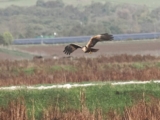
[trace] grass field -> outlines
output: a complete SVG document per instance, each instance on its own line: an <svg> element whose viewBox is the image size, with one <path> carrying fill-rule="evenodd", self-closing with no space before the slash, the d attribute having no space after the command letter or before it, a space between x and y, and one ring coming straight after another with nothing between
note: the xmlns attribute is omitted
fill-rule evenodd
<svg viewBox="0 0 160 120"><path fill-rule="evenodd" d="M73 83L84 82L90 82L97 81L95 82L104 81L119 81L142 80L156 80L160 79L160 61L159 63L160 58L148 55L143 56L139 55L135 55L135 56L123 54L124 55L120 55L109 57L102 56L98 58L83 58L85 57L77 58L72 58L48 59L42 60L44 59L37 59L29 61L28 60L14 61L0 61L0 71L4 71L0 73L0 86L23 85L47 84Z"/></svg>
<svg viewBox="0 0 160 120"><path fill-rule="evenodd" d="M20 51L13 48L4 47L0 47L0 56L3 57L1 56L5 57L1 59L4 60L6 59L11 60L15 60L16 57L17 61L19 59L32 59L33 57L33 55L29 53ZM9 56L7 58L4 56Z"/></svg>
<svg viewBox="0 0 160 120"><path fill-rule="evenodd" d="M160 57L154 56L156 51L159 52L159 42L152 40L154 41L149 41L121 42L117 46L115 41L114 48L110 42L104 51L109 51L113 55L113 49L110 50L109 47L118 49L119 54L110 56L101 56L93 58L91 57L75 57L74 55L73 59L62 57L58 59L33 60L7 61L0 60L0 86L6 86L21 85L25 88L21 90L0 90L0 119L3 120L14 118L20 120L67 120L73 119L78 120L80 119L85 120L126 120L135 120L140 119L144 120L147 118L150 120L154 119L159 120L160 118L160 91L160 84L152 82L148 84L134 85L116 85L114 86L108 83L113 81L148 80L156 80L160 79ZM48 86L60 84L75 83L99 83L103 85L65 89L64 88L60 89L34 90L27 89L24 87L29 85L38 86L44 85ZM47 46L28 46L26 49L27 53L32 53L37 52L41 53L45 51L49 54L58 53L63 50L64 46ZM4 53L10 54L11 53L18 57L17 52L24 51L25 45L21 50L19 45L15 51L10 51L0 50ZM131 51L132 55L124 54L121 54L121 47L125 51ZM139 54L144 51L149 54L152 50L154 54L148 55L143 55ZM136 49L136 56L132 54L135 49Z"/></svg>
<svg viewBox="0 0 160 120"><path fill-rule="evenodd" d="M7 108L8 104L12 101L17 99L24 100L22 104L26 106L26 110L28 114L30 120L34 117L36 120L40 120L40 118L42 118L44 113L48 110L48 112L52 106L53 108L52 113L53 114L48 117L52 117L55 111L55 107L58 108L61 113L59 113L59 118L64 113L69 110L73 112L73 115L75 110L80 111L84 110L84 107L91 113L97 109L101 110L101 117L107 117L107 114L109 111L114 113L116 110L119 115L124 114L124 108L126 108L135 104L141 101L151 102L154 99L159 99L160 97L160 84L150 83L152 84L138 85L126 85L125 87L120 85L116 86L112 86L108 84L101 86L94 86L85 88L81 87L80 88L62 89L39 90L26 90L28 89L13 91L0 91L0 96L4 99L0 99L0 106L3 107ZM18 107L19 105L15 106Z"/></svg>
<svg viewBox="0 0 160 120"><path fill-rule="evenodd" d="M108 83L112 81L149 80L155 80L160 79L160 57L156 57L148 55L143 56L139 55L128 55L124 54L120 55L108 57L103 56L95 58L85 58L83 57L70 59L66 58L60 59L31 60L31 61L26 60L16 61L0 61L0 86L11 86L16 85L21 86L36 85L34 86L46 85L70 83L99 83L104 85L72 88L68 89L63 88L59 89L35 90L26 89L26 88L19 90L0 90L0 112L0 119L3 120L14 118L20 120L50 120L57 119L68 120L73 119L94 120L92 119L101 120L105 119L120 120L128 120L128 118L136 119L140 117L151 119L153 116L158 120L160 117L159 113L160 109L159 103L160 97L160 84L151 82L152 83L137 85L112 85ZM145 113L142 114L143 109L147 109Z"/></svg>
<svg viewBox="0 0 160 120"><path fill-rule="evenodd" d="M132 1L124 0L87 0L89 1L83 0L67 0L69 1L63 0L65 2L63 3L70 4L71 4L75 6L83 6L91 4L93 2L103 2L101 3L107 2L105 1L112 2L114 4L128 3L132 4L141 5L145 5L150 7L151 8L155 8L160 6L160 1L158 0L150 1L152 0L130 0ZM30 6L35 5L37 0L0 0L0 7L3 8L4 8L11 5L26 6ZM47 1L49 0L44 0Z"/></svg>

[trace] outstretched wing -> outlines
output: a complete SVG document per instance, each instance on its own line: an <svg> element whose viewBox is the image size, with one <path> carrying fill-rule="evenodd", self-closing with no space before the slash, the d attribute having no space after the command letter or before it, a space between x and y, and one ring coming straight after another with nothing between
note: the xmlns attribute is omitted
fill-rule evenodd
<svg viewBox="0 0 160 120"><path fill-rule="evenodd" d="M63 52L68 55L69 53L69 55L74 51L79 48L83 48L81 46L74 44L70 44L66 46Z"/></svg>
<svg viewBox="0 0 160 120"><path fill-rule="evenodd" d="M87 44L86 47L89 47L87 48L92 47L98 42L101 41L109 41L113 40L113 36L107 33L105 33L103 34L97 35L91 38Z"/></svg>

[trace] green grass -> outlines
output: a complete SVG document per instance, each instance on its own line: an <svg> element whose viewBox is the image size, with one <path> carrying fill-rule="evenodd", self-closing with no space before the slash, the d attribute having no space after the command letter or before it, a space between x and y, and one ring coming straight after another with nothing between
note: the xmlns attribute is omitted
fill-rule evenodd
<svg viewBox="0 0 160 120"><path fill-rule="evenodd" d="M150 65L148 62L148 64L143 62L144 63L136 62L130 65L133 66L131 67L138 69L143 69Z"/></svg>
<svg viewBox="0 0 160 120"><path fill-rule="evenodd" d="M33 58L33 55L29 54L30 53L26 53L16 50L12 50L4 48L0 48L0 52L13 56L13 57L24 58L30 59Z"/></svg>
<svg viewBox="0 0 160 120"><path fill-rule="evenodd" d="M127 68L133 68L139 70L143 70L143 69L155 67L156 68L160 68L160 62L158 61L156 62L138 62L124 63L112 63L102 64L99 70L113 69L114 67L114 69Z"/></svg>
<svg viewBox="0 0 160 120"><path fill-rule="evenodd" d="M35 70L35 68L33 67L29 67L31 68L27 68L23 69L23 72L26 74L30 75L34 74Z"/></svg>
<svg viewBox="0 0 160 120"><path fill-rule="evenodd" d="M114 4L128 3L132 4L145 5L151 8L155 8L159 6L160 6L160 1L158 0L150 1L152 0L129 0L131 1L125 0L107 0L108 2L112 2ZM9 6L11 5L26 6L30 6L35 5L37 0L7 0L3 1L5 0L0 0L0 8L4 8ZM76 0L64 0L62 1L66 4L71 4L75 6L83 6L91 4L93 2L101 2L103 3L107 1L105 0L87 0L89 1L83 0L78 1ZM47 0L46 0L44 1L49 1Z"/></svg>
<svg viewBox="0 0 160 120"><path fill-rule="evenodd" d="M0 93L0 106L7 106L8 102L19 97L24 99L27 106L27 108L28 112L32 111L33 104L36 112L35 113L36 119L40 118L41 116L42 110L43 110L49 106L54 105L55 105L59 106L61 110L72 109L78 109L78 111L81 107L80 100L81 102L80 93L81 92L85 94L85 103L86 105L91 111L97 108L101 108L104 112L106 112L111 109L115 109L119 111L123 110L125 106L130 106L134 104L136 102L143 99L148 100L146 101L150 100L150 96L153 97L160 98L160 84L150 83L152 84L138 85L127 85L123 86L119 85L115 86L112 86L108 84L100 86L83 87L67 89L58 89L38 90L25 90L27 89L12 91L7 91L1 90Z"/></svg>
<svg viewBox="0 0 160 120"><path fill-rule="evenodd" d="M157 61L156 66L160 68L160 62L158 62Z"/></svg>
<svg viewBox="0 0 160 120"><path fill-rule="evenodd" d="M32 75L37 72L35 71L37 70L43 69L43 70L48 72L46 73L53 73L57 71L58 72L62 71L73 72L77 71L77 68L73 67L75 66L67 65L55 65L53 66L41 68L31 66L31 67L24 68L20 69L16 68L12 69L11 73L12 72L14 75L20 75L20 73L23 73L27 75Z"/></svg>

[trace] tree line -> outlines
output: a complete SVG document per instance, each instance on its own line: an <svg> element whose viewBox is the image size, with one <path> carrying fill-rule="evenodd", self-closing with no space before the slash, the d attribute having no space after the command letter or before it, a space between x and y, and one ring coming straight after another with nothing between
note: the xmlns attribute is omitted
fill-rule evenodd
<svg viewBox="0 0 160 120"><path fill-rule="evenodd" d="M133 33L156 32L160 32L159 24L160 26L160 8L151 9L146 6L135 5L129 4L113 4L109 2L103 3L105 4L99 3L93 3L90 5L79 8L80 7L75 7L71 5L65 5L62 1L56 0L58 1L51 1L45 2L42 0L38 0L36 5L28 7L22 7L13 5L4 9L0 9L0 33L5 33L3 32L9 31L12 36L16 39L21 38L34 38L42 35L45 36L54 36L55 31L58 36L69 36L92 35L107 32L114 34ZM1 38L4 35L0 35Z"/></svg>

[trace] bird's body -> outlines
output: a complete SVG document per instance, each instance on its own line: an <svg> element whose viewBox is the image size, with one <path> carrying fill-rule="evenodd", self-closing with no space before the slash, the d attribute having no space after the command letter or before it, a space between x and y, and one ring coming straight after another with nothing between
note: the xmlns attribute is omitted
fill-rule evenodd
<svg viewBox="0 0 160 120"><path fill-rule="evenodd" d="M93 48L96 43L100 41L111 41L113 38L113 36L108 34L109 33L106 33L98 35L91 37L91 38L88 43L84 46L83 47L75 44L70 44L66 46L63 52L66 54L70 55L72 52L79 48L81 48L84 53L86 53L97 52L98 50L99 49L95 49Z"/></svg>
<svg viewBox="0 0 160 120"><path fill-rule="evenodd" d="M98 50L99 49L95 49L90 47L83 46L85 47L82 47L82 51L85 53L92 52L97 52Z"/></svg>

